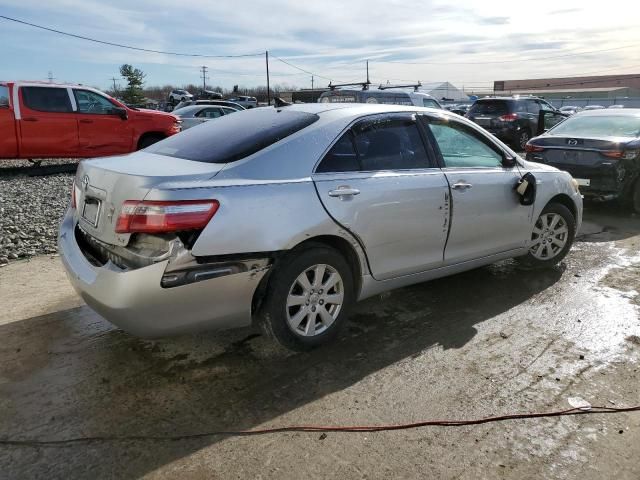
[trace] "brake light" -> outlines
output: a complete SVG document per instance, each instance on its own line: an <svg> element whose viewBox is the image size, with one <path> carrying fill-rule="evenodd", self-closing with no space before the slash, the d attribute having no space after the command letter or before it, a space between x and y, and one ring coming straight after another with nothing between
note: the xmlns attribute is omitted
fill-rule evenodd
<svg viewBox="0 0 640 480"><path fill-rule="evenodd" d="M624 151L620 150L610 150L600 152L605 156L616 159L620 159L631 160L637 157L639 152L638 150L628 150Z"/></svg>
<svg viewBox="0 0 640 480"><path fill-rule="evenodd" d="M544 151L544 147L527 143L525 146L525 150L527 153L540 152Z"/></svg>
<svg viewBox="0 0 640 480"><path fill-rule="evenodd" d="M163 201L130 201L124 201L115 229L116 233L159 233L199 229L204 228L219 208L219 202L215 200Z"/></svg>
<svg viewBox="0 0 640 480"><path fill-rule="evenodd" d="M516 113L509 113L511 114L506 114L499 117L498 120L505 122L509 122L517 120L518 116Z"/></svg>
<svg viewBox="0 0 640 480"><path fill-rule="evenodd" d="M611 150L609 151L602 151L601 153L605 156L609 158L618 159L622 158L624 152L616 150Z"/></svg>

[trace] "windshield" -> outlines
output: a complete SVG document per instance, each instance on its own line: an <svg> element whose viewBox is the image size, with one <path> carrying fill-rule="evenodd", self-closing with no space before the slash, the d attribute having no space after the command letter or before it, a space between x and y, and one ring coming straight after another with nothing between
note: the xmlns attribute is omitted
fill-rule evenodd
<svg viewBox="0 0 640 480"><path fill-rule="evenodd" d="M475 102L469 110L469 114L473 115L482 114L503 115L509 113L509 102L504 100L484 100Z"/></svg>
<svg viewBox="0 0 640 480"><path fill-rule="evenodd" d="M226 163L236 161L257 152L310 125L319 119L318 115L297 111L269 108L262 108L241 111L233 115L226 115L213 122L209 122L195 128L191 128L148 147L145 151L157 154L190 160L211 163Z"/></svg>
<svg viewBox="0 0 640 480"><path fill-rule="evenodd" d="M603 115L593 116L578 114L569 118L548 132L553 135L584 137L636 137L640 136L640 117L621 115L615 115L607 116Z"/></svg>

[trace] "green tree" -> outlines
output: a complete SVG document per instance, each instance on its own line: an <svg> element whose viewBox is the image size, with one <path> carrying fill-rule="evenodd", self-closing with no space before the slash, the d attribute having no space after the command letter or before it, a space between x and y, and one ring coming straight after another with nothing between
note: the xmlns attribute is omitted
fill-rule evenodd
<svg viewBox="0 0 640 480"><path fill-rule="evenodd" d="M144 94L143 90L144 80L146 75L139 69L127 64L123 64L120 68L120 75L127 80L128 84L126 88L121 95L124 102L128 104L140 104L144 102Z"/></svg>

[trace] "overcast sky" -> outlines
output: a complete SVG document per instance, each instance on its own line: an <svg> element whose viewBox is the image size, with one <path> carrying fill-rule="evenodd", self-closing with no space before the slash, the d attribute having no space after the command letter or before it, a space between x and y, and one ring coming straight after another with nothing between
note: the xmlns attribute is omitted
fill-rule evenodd
<svg viewBox="0 0 640 480"><path fill-rule="evenodd" d="M524 2L493 0L348 1L256 0L233 1L192 0L185 2L170 0L0 0L0 14L72 33L155 50L215 55L234 55L270 51L272 82L310 88L311 76L279 61L277 57L318 75L315 86L328 84L328 77L336 82L364 80L366 58L370 60L371 81L448 81L467 89L488 86L493 80L605 73L640 73L640 2L628 0L576 0ZM200 83L198 65L209 66L209 84L229 87L235 84L250 86L265 84L264 56L234 59L192 58L131 51L70 38L0 19L0 58L3 79L46 79L50 70L57 80L81 83L106 88L122 63L130 63L147 73L147 85ZM561 58L557 56L606 49L616 50Z"/></svg>

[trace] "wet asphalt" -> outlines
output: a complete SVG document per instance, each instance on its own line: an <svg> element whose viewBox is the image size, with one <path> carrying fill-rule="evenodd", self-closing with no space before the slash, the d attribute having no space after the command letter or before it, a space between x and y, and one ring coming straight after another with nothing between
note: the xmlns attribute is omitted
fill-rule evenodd
<svg viewBox="0 0 640 480"><path fill-rule="evenodd" d="M368 433L287 433L254 437L208 436L193 439L163 440L156 437L294 424L373 424L484 417L490 415L569 408L568 397L580 397L596 405L640 405L640 217L598 204L585 211L585 224L571 253L563 263L552 270L523 270L510 261L392 292L360 303L336 344L307 353L287 352L251 329L145 341L121 332L84 306L0 325L0 439L56 440L77 437L141 436L135 440L108 439L43 447L0 445L0 477L8 479L48 478L532 478L640 478L640 413L512 421L479 426L431 427L411 431Z"/></svg>

